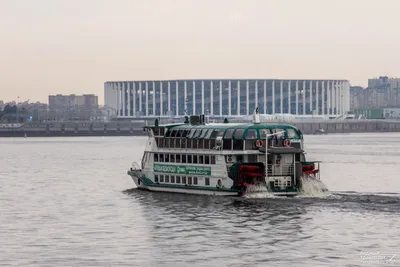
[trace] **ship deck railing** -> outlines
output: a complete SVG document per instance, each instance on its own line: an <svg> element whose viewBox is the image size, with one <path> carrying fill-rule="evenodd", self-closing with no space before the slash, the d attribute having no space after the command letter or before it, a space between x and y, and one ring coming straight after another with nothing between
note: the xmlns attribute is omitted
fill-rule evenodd
<svg viewBox="0 0 400 267"><path fill-rule="evenodd" d="M295 174L294 164L292 163L283 163L281 164L268 164L267 167L268 172L268 176L291 176Z"/></svg>

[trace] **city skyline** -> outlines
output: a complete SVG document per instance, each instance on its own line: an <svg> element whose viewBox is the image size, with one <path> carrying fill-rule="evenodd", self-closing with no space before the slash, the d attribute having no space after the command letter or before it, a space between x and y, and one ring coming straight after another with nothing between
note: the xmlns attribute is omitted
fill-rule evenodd
<svg viewBox="0 0 400 267"><path fill-rule="evenodd" d="M396 28L400 21L397 15L400 5L396 0L383 2L363 0L325 2L316 0L292 1L271 1L261 0L245 1L198 1L180 0L166 2L153 0L143 1L56 1L44 0L32 1L4 1L0 3L0 35L5 36L0 47L2 58L0 69L2 74L0 99L6 102L29 99L46 103L49 94L95 94L99 96L99 104L104 103L104 80L135 80L200 79L207 78L256 79L264 76L273 79L348 79L352 85L366 86L369 78L385 75L398 78L396 65L400 58L397 48L400 44L400 34Z"/></svg>

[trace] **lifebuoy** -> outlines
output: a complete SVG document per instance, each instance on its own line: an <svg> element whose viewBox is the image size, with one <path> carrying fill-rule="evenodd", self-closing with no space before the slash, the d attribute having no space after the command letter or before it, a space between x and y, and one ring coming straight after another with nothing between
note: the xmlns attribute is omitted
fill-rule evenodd
<svg viewBox="0 0 400 267"><path fill-rule="evenodd" d="M289 147L291 145L291 141L289 139L285 139L284 141L283 139L283 144L285 147Z"/></svg>
<svg viewBox="0 0 400 267"><path fill-rule="evenodd" d="M257 139L255 143L256 147L260 148L263 147L264 143L262 140L258 139L258 141Z"/></svg>

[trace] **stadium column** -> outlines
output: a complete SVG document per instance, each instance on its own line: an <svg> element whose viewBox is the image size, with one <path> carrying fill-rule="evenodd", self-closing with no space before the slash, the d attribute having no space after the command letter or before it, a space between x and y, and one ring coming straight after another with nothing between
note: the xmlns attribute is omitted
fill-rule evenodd
<svg viewBox="0 0 400 267"><path fill-rule="evenodd" d="M155 83L154 81L152 82L153 88L152 90L153 94L152 98L153 106L153 116L157 115L156 114L156 94Z"/></svg>
<svg viewBox="0 0 400 267"><path fill-rule="evenodd" d="M187 112L187 82L185 79L184 84L184 113L186 116Z"/></svg>
<svg viewBox="0 0 400 267"><path fill-rule="evenodd" d="M273 80L272 83L272 114L275 114L275 80Z"/></svg>
<svg viewBox="0 0 400 267"><path fill-rule="evenodd" d="M240 96L240 82L238 79L237 84L237 88L238 86L237 91L237 115L240 116L240 99L241 101Z"/></svg>
<svg viewBox="0 0 400 267"><path fill-rule="evenodd" d="M133 102L133 116L136 116L136 84L133 80L133 90L132 94Z"/></svg>
<svg viewBox="0 0 400 267"><path fill-rule="evenodd" d="M196 113L196 96L195 98L196 94L195 85L195 81L193 81L193 88L192 101L193 99L192 106L193 114L191 115L195 115Z"/></svg>
<svg viewBox="0 0 400 267"><path fill-rule="evenodd" d="M179 116L179 94L178 85L178 81L176 81L176 88L175 86L176 92L176 116Z"/></svg>
<svg viewBox="0 0 400 267"><path fill-rule="evenodd" d="M280 112L281 114L285 113L283 111L283 80L281 80L280 83Z"/></svg>
<svg viewBox="0 0 400 267"><path fill-rule="evenodd" d="M168 81L168 108L167 115L170 115L171 113L171 88L170 81Z"/></svg>
<svg viewBox="0 0 400 267"><path fill-rule="evenodd" d="M264 104L263 102L264 106L264 114L267 114L267 88L266 84L267 84L266 80L264 80Z"/></svg>
<svg viewBox="0 0 400 267"><path fill-rule="evenodd" d="M149 115L148 108L148 83L146 80L145 85L145 113L147 117Z"/></svg>
<svg viewBox="0 0 400 267"><path fill-rule="evenodd" d="M331 82L327 81L327 115L331 115L332 114L331 109L331 96L330 83Z"/></svg>
<svg viewBox="0 0 400 267"><path fill-rule="evenodd" d="M321 106L322 110L321 115L325 115L325 81L322 81L321 96L321 101L322 99L321 103L322 101Z"/></svg>
<svg viewBox="0 0 400 267"><path fill-rule="evenodd" d="M303 83L302 98L303 100L302 101L303 105L302 110L304 116L306 113L306 82L304 79Z"/></svg>
<svg viewBox="0 0 400 267"><path fill-rule="evenodd" d="M162 81L159 82L160 84L159 88L160 86L160 116L163 116L163 85Z"/></svg>
<svg viewBox="0 0 400 267"><path fill-rule="evenodd" d="M127 82L127 86L128 96L127 94L128 98L127 96L128 102L128 112L127 116L131 116L131 103L130 99L131 101L130 97L131 93L130 82Z"/></svg>
<svg viewBox="0 0 400 267"><path fill-rule="evenodd" d="M247 79L246 84L246 115L249 115L249 82Z"/></svg>
<svg viewBox="0 0 400 267"><path fill-rule="evenodd" d="M231 80L229 80L228 87L228 115L231 116Z"/></svg>
<svg viewBox="0 0 400 267"><path fill-rule="evenodd" d="M309 94L310 110L308 110L312 113L310 114L313 114L313 95L312 91L313 89L313 85L312 87L313 82L314 81L310 80L309 93Z"/></svg>
<svg viewBox="0 0 400 267"><path fill-rule="evenodd" d="M125 116L126 116L126 93L125 82L122 82L122 115Z"/></svg>
<svg viewBox="0 0 400 267"><path fill-rule="evenodd" d="M213 81L210 81L210 115L212 116L214 115L214 111L213 102L214 104L213 95L214 92L213 87Z"/></svg>
<svg viewBox="0 0 400 267"><path fill-rule="evenodd" d="M291 114L291 80L289 80L288 83L288 113Z"/></svg>
<svg viewBox="0 0 400 267"><path fill-rule="evenodd" d="M296 115L300 114L298 112L298 103L299 99L298 98L299 92L298 88L299 90L298 84L299 86L298 81L297 79L296 84L295 92L296 96L295 95L296 100L295 98L296 104Z"/></svg>
<svg viewBox="0 0 400 267"><path fill-rule="evenodd" d="M339 83L337 80L335 83L335 88L336 98L335 96L336 102L336 115L339 115L340 114L339 109L339 105L340 101L338 100L340 100L339 95Z"/></svg>
<svg viewBox="0 0 400 267"><path fill-rule="evenodd" d="M204 80L202 80L201 87L201 99L202 97L201 104L201 110L202 108L201 113L201 114L205 114L204 109L205 100L204 97Z"/></svg>
<svg viewBox="0 0 400 267"><path fill-rule="evenodd" d="M220 116L224 115L222 113L222 82L220 79L219 86L219 107L220 111L219 109Z"/></svg>
<svg viewBox="0 0 400 267"><path fill-rule="evenodd" d="M331 99L332 105L332 115L336 115L336 99L335 86L334 81L331 81L331 93L332 101Z"/></svg>
<svg viewBox="0 0 400 267"><path fill-rule="evenodd" d="M319 115L319 81L316 81L316 105L315 107L316 111L316 115Z"/></svg>
<svg viewBox="0 0 400 267"><path fill-rule="evenodd" d="M118 108L119 116L122 116L123 115L122 110L122 86L120 82L118 84Z"/></svg>
<svg viewBox="0 0 400 267"><path fill-rule="evenodd" d="M139 92L138 90L139 96L139 114L140 116L144 115L142 113L142 97L143 93L142 86L142 82L139 82Z"/></svg>

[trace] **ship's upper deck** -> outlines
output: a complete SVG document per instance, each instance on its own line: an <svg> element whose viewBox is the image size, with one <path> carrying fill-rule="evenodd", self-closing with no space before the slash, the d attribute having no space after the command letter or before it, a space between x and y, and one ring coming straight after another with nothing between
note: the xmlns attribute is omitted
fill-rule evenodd
<svg viewBox="0 0 400 267"><path fill-rule="evenodd" d="M303 135L299 129L291 125L281 124L253 124L241 123L242 124L225 123L195 124L187 123L177 124L161 126L166 128L164 137L170 137L183 136L178 132L184 132L185 138L208 139L212 136L221 136L225 139L247 140L262 139L266 139L267 135L279 132L284 132L284 138L303 140ZM273 140L273 135L268 138Z"/></svg>

